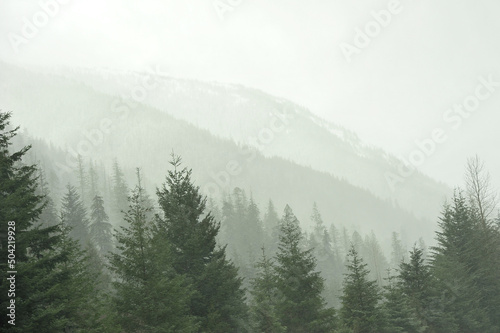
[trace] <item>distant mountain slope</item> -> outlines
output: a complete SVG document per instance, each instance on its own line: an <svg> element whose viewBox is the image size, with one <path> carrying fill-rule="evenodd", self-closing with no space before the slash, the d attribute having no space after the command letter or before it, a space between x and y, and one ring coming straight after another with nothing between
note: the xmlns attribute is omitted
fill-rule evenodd
<svg viewBox="0 0 500 333"><path fill-rule="evenodd" d="M131 104L106 94L98 92L83 84L66 79L37 74L5 65L1 73L12 79L0 81L0 103L2 109L14 111L13 121L28 129L31 135L63 145L68 152L55 156L51 168L58 173L71 172L74 165L74 152L78 150L109 165L114 156L127 167L142 166L146 176L154 183L159 185L163 180L168 169L169 154L173 150L183 156L186 164L194 169L196 181L206 192L217 194L239 187L252 191L254 198L263 207L269 198L273 198L279 208L287 203L292 206L304 225L308 225L313 201L317 202L327 223L332 222L350 226L358 226L361 231L375 230L379 235L385 237L393 230L401 231L411 237L423 235L429 241L436 224L428 219L419 219L391 202L376 197L369 192L327 173L311 169L280 158L269 158L254 150L239 146L230 140L216 137L208 132L146 105L126 106ZM103 124L112 125L108 134L103 131ZM283 131L283 137L292 135ZM219 182L222 186L215 186Z"/></svg>
<svg viewBox="0 0 500 333"><path fill-rule="evenodd" d="M182 119L219 137L230 139L235 142L252 146L268 157L277 156L320 171L326 172L346 180L352 184L370 191L381 198L389 199L414 212L417 216L434 217L439 211L444 197L450 194L450 189L445 185L437 182L424 175L416 172L392 189L386 177L387 172L397 175L401 161L383 151L363 144L353 132L319 118L306 109L287 100L275 97L257 90L235 85L202 82L191 80L174 79L163 75L160 70L153 70L149 73L138 73L134 72L122 73L110 71L84 70L62 73L68 78L85 84L107 94L119 96L135 96L140 98L144 104L165 112L178 119ZM157 84L151 89L143 89L151 82Z"/></svg>

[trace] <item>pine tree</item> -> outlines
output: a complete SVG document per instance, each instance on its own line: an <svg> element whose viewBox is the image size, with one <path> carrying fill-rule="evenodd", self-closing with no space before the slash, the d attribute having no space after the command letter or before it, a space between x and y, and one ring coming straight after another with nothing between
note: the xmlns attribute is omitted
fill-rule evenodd
<svg viewBox="0 0 500 333"><path fill-rule="evenodd" d="M425 262L423 250L414 246L410 253L409 263L401 262L399 270L400 290L405 294L408 299L410 306L415 313L420 325L425 328L425 332L442 331L455 331L456 327L452 318L446 316L443 312L445 300L443 298L448 297L438 285L437 287L437 282L432 274L430 266Z"/></svg>
<svg viewBox="0 0 500 333"><path fill-rule="evenodd" d="M90 225L90 236L95 246L97 246L100 255L103 257L113 250L112 226L109 222L109 218L104 209L104 202L101 196L97 195L93 199L91 208Z"/></svg>
<svg viewBox="0 0 500 333"><path fill-rule="evenodd" d="M136 172L137 186L138 187L142 189L140 192L140 199L143 206L147 207L151 207L150 211L149 209L147 218L152 221L155 215L154 202L144 187L144 182L141 169L140 168L136 168Z"/></svg>
<svg viewBox="0 0 500 333"><path fill-rule="evenodd" d="M333 329L334 321L333 309L326 309L324 300L321 295L324 288L324 282L319 273L315 271L316 261L311 250L302 250L301 245L303 236L297 219L287 204L282 220L280 222L280 239L276 261L277 287L280 294L280 300L277 309L281 324L287 328L287 332L328 332Z"/></svg>
<svg viewBox="0 0 500 333"><path fill-rule="evenodd" d="M409 304L409 298L402 292L398 278L390 274L390 270L388 270L387 284L384 287L384 294L383 294L385 301L382 306L387 322L387 326L385 330L388 333L418 333L423 332L423 328L417 318L416 314Z"/></svg>
<svg viewBox="0 0 500 333"><path fill-rule="evenodd" d="M128 209L128 187L123 173L116 159L113 164L112 189L111 189L113 200L113 209L112 214L113 220L117 221L118 225L122 220L123 212L126 212Z"/></svg>
<svg viewBox="0 0 500 333"><path fill-rule="evenodd" d="M238 266L240 270L240 275L246 278L244 282L249 281L254 278L256 273L255 268L255 263L259 256L259 249L264 245L262 223L260 216L260 211L252 196L251 196L246 209L246 213L237 234L239 236L232 241L236 241L236 249L241 260L241 264ZM249 285L244 283L246 289Z"/></svg>
<svg viewBox="0 0 500 333"><path fill-rule="evenodd" d="M110 254L110 266L117 279L114 283L115 291L115 302L119 321L123 329L128 332L198 332L198 324L195 317L189 313L189 306L193 291L184 277L176 273L171 264L171 254L165 244L153 244L154 231L152 222L147 217L152 208L143 205L142 194L143 189L139 186L134 189L130 198L130 206L125 215L126 226L121 227L121 231L116 236L118 243L118 253Z"/></svg>
<svg viewBox="0 0 500 333"><path fill-rule="evenodd" d="M275 268L271 259L266 256L264 247L262 250L262 259L256 264L257 272L257 276L252 280L251 284L252 288L251 292L252 298L250 307L252 323L256 332L269 333L282 333L286 332L286 328L281 325L279 319L276 307L278 303L279 297L277 286L277 277L275 273Z"/></svg>
<svg viewBox="0 0 500 333"><path fill-rule="evenodd" d="M359 256L354 246L352 246L348 254L347 274L345 274L343 289L343 295L341 296L342 304L340 311L340 315L344 326L357 333L377 333L383 331L383 317L378 305L381 298L379 289L376 281L372 281L368 279L369 272L367 266Z"/></svg>
<svg viewBox="0 0 500 333"><path fill-rule="evenodd" d="M319 210L316 203L314 203L311 218L314 228L309 241L309 248L313 249L312 252L317 261L317 269L325 281L325 289L323 293L328 304L332 306L339 305L338 292L341 286L339 284L342 272L342 263L336 255L332 246L332 241L330 234L325 226Z"/></svg>
<svg viewBox="0 0 500 333"><path fill-rule="evenodd" d="M79 196L81 199L84 205L89 204L90 204L90 201L87 201L87 198L91 199L88 195L89 191L89 179L87 174L85 171L84 163L82 158L81 155L78 155L77 162L77 171L76 169L78 184Z"/></svg>
<svg viewBox="0 0 500 333"><path fill-rule="evenodd" d="M401 262L406 262L407 260L407 251L404 245L403 245L398 233L394 232L392 233L391 246L392 244L391 260L391 265L394 269L398 268Z"/></svg>
<svg viewBox="0 0 500 333"><path fill-rule="evenodd" d="M372 277L376 279L379 286L383 286L383 272L387 270L389 266L376 237L373 230L369 236L365 236L365 239L363 243L363 258L365 258L369 268L372 273Z"/></svg>
<svg viewBox="0 0 500 333"><path fill-rule="evenodd" d="M8 130L10 113L0 113L0 223L7 231L7 226L12 225L9 221L15 222L16 257L14 266L9 268L3 260L0 265L3 272L17 270L15 300L16 314L15 325L8 324L7 320L0 321L0 331L5 332L63 332L72 329L88 332L96 332L95 327L100 327L112 333L112 328L94 315L92 304L93 297L98 294L93 292L93 279L88 273L84 259L78 245L67 236L67 232L58 224L47 227L38 220L44 208L44 197L38 194L36 174L36 166L22 164L23 157L30 148L29 146L11 154L9 152L10 141L16 135L17 129ZM0 286L3 295L7 295L7 279L1 279ZM7 258L7 247L4 239L2 239L2 257ZM2 297L1 306L5 310L10 303L6 297Z"/></svg>
<svg viewBox="0 0 500 333"><path fill-rule="evenodd" d="M38 179L39 181L39 185L36 193L44 197L44 201L43 208L40 215L39 214L38 220L41 226L46 227L50 227L55 226L59 224L59 220L54 202L50 196L49 189L45 180L45 174L42 169L39 169L39 175Z"/></svg>
<svg viewBox="0 0 500 333"><path fill-rule="evenodd" d="M477 210L470 207L461 192L458 192L453 199L452 205L447 205L441 218L439 224L441 230L437 234L438 246L434 247L433 262L433 271L437 279L446 282L442 289L450 291L444 292L443 309L449 316L453 317L460 331L470 331L493 332L499 329L498 311L500 311L500 283L498 279L500 272L498 254L498 242L495 246L494 229L483 220L483 216L476 214Z"/></svg>
<svg viewBox="0 0 500 333"><path fill-rule="evenodd" d="M89 222L87 216L87 212L81 200L79 195L74 187L68 184L66 193L62 200L61 215L61 219L64 225L70 229L68 234L72 239L77 240L82 248L86 246L90 240L89 229Z"/></svg>
<svg viewBox="0 0 500 333"><path fill-rule="evenodd" d="M95 196L99 194L99 189L98 182L99 184L98 174L92 161L91 161L89 165L88 176L88 187L87 200L91 206L93 200L94 200Z"/></svg>
<svg viewBox="0 0 500 333"><path fill-rule="evenodd" d="M272 200L269 200L268 206L266 212L264 216L263 225L266 236L266 240L265 247L269 255L273 256L277 252L279 240L279 217Z"/></svg>
<svg viewBox="0 0 500 333"><path fill-rule="evenodd" d="M192 171L181 167L181 157L173 156L172 163L174 170L169 172L165 183L157 192L159 203L163 216L158 218L158 233L153 240L158 243L168 242L171 246L173 266L178 274L185 275L192 284L196 292L191 303L191 313L201 320L201 331L209 332L237 331L242 328L242 321L246 319L247 310L244 301L244 292L241 288L242 281L238 276L238 270L230 261L226 259L225 248L217 248L216 239L220 226L210 213L206 214L206 198L201 195L199 188L194 185L191 180Z"/></svg>

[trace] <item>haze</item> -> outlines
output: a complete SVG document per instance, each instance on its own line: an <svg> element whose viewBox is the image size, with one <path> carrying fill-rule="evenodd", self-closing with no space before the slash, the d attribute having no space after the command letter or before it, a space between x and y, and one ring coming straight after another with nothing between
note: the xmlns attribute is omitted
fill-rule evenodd
<svg viewBox="0 0 500 333"><path fill-rule="evenodd" d="M172 1L68 1L28 43L19 45L19 52L15 52L9 40L9 33L21 34L24 17L30 18L41 9L37 1L4 0L0 5L0 61L28 66L124 68L142 70L151 65L162 65L177 77L242 84L289 99L310 109L313 113L355 131L364 142L405 158L416 148L415 141L430 138L433 128L444 127L449 139L435 150L419 168L436 179L454 186L463 182L463 167L467 157L477 153L485 161L489 171L500 170L500 158L492 146L500 137L497 127L499 118L500 91L481 103L477 110L455 131L442 121L445 111L472 93L479 82L478 77L492 75L500 82L500 23L498 19L500 4L496 1L400 1L400 10L371 42L348 62L340 49L341 42L353 44L356 27L362 28L374 18L369 13L387 9L389 1L256 1L243 1L219 19L212 0ZM496 187L500 186L500 174L491 171Z"/></svg>

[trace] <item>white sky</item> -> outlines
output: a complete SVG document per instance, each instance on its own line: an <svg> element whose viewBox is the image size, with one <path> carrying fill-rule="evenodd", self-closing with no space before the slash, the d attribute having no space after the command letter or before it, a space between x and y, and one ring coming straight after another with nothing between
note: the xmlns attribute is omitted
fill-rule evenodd
<svg viewBox="0 0 500 333"><path fill-rule="evenodd" d="M369 12L385 9L390 1L368 0L267 0L244 0L221 21L215 11L212 0L143 0L68 0L38 33L15 53L9 42L9 33L21 34L24 16L30 21L40 9L39 1L17 0L1 0L0 5L0 60L12 63L45 65L96 66L141 69L157 64L165 66L176 76L245 84L290 99L311 109L314 113L357 132L364 141L405 157L415 148L414 141L429 137L433 128L444 126L442 117L446 109L473 93L480 75L494 74L500 82L500 2L496 0L400 0L401 13L393 16L390 24L348 63L339 48L340 43L353 41L356 27L362 28L373 19ZM457 131L446 129L450 139L422 164L422 170L453 185L460 184L466 157L477 152L486 161L496 183L500 185L500 159L496 145L500 140L500 133L496 128L500 122L500 89L491 98L482 103L477 112L467 119ZM40 0L48 3L56 0Z"/></svg>

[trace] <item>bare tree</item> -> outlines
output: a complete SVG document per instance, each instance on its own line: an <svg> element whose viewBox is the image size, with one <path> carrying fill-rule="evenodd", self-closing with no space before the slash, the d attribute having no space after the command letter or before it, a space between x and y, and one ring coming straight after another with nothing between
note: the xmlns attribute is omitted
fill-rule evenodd
<svg viewBox="0 0 500 333"><path fill-rule="evenodd" d="M484 163L477 155L467 159L466 175L465 175L467 195L473 208L475 208L484 227L486 227L490 216L495 212L498 203L496 191L492 188L489 171L488 173L484 167Z"/></svg>

